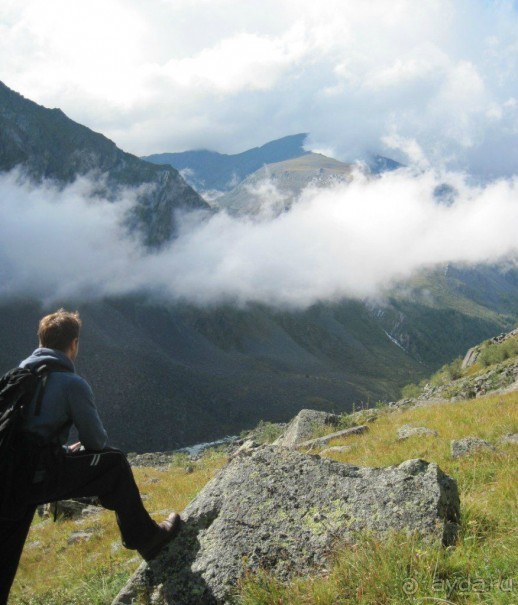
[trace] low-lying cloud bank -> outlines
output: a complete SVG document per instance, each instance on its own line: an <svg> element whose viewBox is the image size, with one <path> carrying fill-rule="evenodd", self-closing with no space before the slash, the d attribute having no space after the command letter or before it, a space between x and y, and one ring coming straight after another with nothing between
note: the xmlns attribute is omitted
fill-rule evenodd
<svg viewBox="0 0 518 605"><path fill-rule="evenodd" d="M330 189L307 189L290 210L274 218L234 218L222 212L213 216L182 215L179 237L157 253L145 250L136 237L129 237L124 219L136 200L135 192L128 191L114 204L92 195L95 186L84 178L60 191L51 185L37 187L20 181L18 173L0 175L0 299L30 295L51 304L68 299L94 299L106 296L145 292L174 301L182 300L199 305L258 302L284 307L303 308L319 301L335 301L345 297L361 298L376 295L399 280L408 278L418 270L444 263L516 263L518 258L518 179L500 180L484 186L470 186L460 174L438 175L432 172L416 174L402 170L371 180L358 173L351 184L338 184ZM437 187L446 181L456 192L447 204L437 200Z"/></svg>

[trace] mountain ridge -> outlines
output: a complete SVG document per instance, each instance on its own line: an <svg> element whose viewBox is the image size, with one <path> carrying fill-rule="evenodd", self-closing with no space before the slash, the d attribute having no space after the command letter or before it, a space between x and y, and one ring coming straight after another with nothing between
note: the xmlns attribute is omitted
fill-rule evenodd
<svg viewBox="0 0 518 605"><path fill-rule="evenodd" d="M174 212L179 209L210 210L206 203L184 180L175 169L169 166L155 166L119 149L113 141L70 119L59 109L48 109L29 100L0 82L0 172L7 172L14 168L22 169L25 176L36 182L50 180L61 185L70 183L80 176L90 175L96 179L96 190L110 200L114 200L125 187L135 187L144 184L149 185L146 191L139 192L131 222L141 233L146 244L150 246L158 246L169 240L175 233ZM98 178L101 174L107 178L104 185Z"/></svg>
<svg viewBox="0 0 518 605"><path fill-rule="evenodd" d="M142 157L147 161L162 165L174 166L177 170L186 171L186 177L198 191L202 190L215 190L224 191L229 190L249 174L256 171L265 164L286 160L301 156L310 153L303 148L307 133L299 133L268 142L261 146L253 148L237 154L224 154L207 150L196 150L183 152L154 154Z"/></svg>
<svg viewBox="0 0 518 605"><path fill-rule="evenodd" d="M300 133L283 137L237 154L228 154L207 150L192 150L181 152L151 154L142 158L148 161L162 165L166 164L175 167L183 173L187 181L198 191L208 198L212 197L215 193L230 192L248 177L268 165L276 164L310 155L322 155L321 153L307 150L304 146L309 133ZM384 172L396 170L404 165L390 158L372 153L363 158L350 162L345 162L346 166L357 163L373 176ZM328 158L336 162L340 161Z"/></svg>

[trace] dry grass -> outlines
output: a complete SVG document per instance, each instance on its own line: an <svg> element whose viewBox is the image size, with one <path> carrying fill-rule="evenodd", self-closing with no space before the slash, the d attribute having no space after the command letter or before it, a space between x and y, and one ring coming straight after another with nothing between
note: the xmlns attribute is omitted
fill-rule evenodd
<svg viewBox="0 0 518 605"><path fill-rule="evenodd" d="M334 459L361 466L388 466L414 457L435 462L458 482L463 516L461 535L456 548L444 549L424 544L416 537L396 536L383 543L372 536L365 535L355 548L338 550L332 567L326 577L300 578L286 587L265 574L248 577L242 584L241 605L321 605L429 603L516 605L518 601L518 569L517 500L518 472L516 445L498 445L497 452L484 452L455 460L450 455L450 440L476 435L496 444L501 436L518 431L518 392L453 403L434 404L426 407L383 413L366 434L333 441L333 445L345 444L353 446L348 452L331 454ZM122 549L112 512L105 512L97 519L86 520L81 526L71 521L33 525L12 595L11 605L107 605L141 561L133 552ZM148 468L136 470L136 476L147 506L158 521L170 509L181 510L226 461L224 454L207 454L190 468L180 461L166 471ZM397 442L397 429L404 424L427 427L438 431L438 437L413 437ZM94 536L90 541L69 546L67 540L72 531L94 528ZM410 579L419 585L416 594L405 594L405 581ZM476 580L481 579L490 590L483 592L472 589ZM498 581L514 581L513 592L503 590Z"/></svg>

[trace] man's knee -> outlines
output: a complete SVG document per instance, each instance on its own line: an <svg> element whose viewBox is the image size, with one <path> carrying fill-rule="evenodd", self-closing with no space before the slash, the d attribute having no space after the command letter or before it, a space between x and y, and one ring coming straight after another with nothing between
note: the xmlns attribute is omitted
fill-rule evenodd
<svg viewBox="0 0 518 605"><path fill-rule="evenodd" d="M115 448L108 447L101 450L90 450L86 449L66 454L66 457L72 460L90 460L91 466L97 466L102 461L103 464L111 464L115 465L120 464L129 464L125 453L120 450Z"/></svg>
<svg viewBox="0 0 518 605"><path fill-rule="evenodd" d="M115 477L121 477L132 476L132 470L125 454L120 450L113 448L107 448L96 452L89 452L90 456L89 469L94 472L97 471L101 474L107 473Z"/></svg>

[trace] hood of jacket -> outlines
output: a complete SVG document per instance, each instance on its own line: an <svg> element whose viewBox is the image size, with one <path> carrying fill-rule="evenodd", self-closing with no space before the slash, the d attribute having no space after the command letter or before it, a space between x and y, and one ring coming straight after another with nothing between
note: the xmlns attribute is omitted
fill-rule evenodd
<svg viewBox="0 0 518 605"><path fill-rule="evenodd" d="M20 367L24 367L32 369L45 364L59 364L70 371L75 373L75 367L73 361L63 352L58 350L41 347L35 350L29 357L20 363Z"/></svg>

